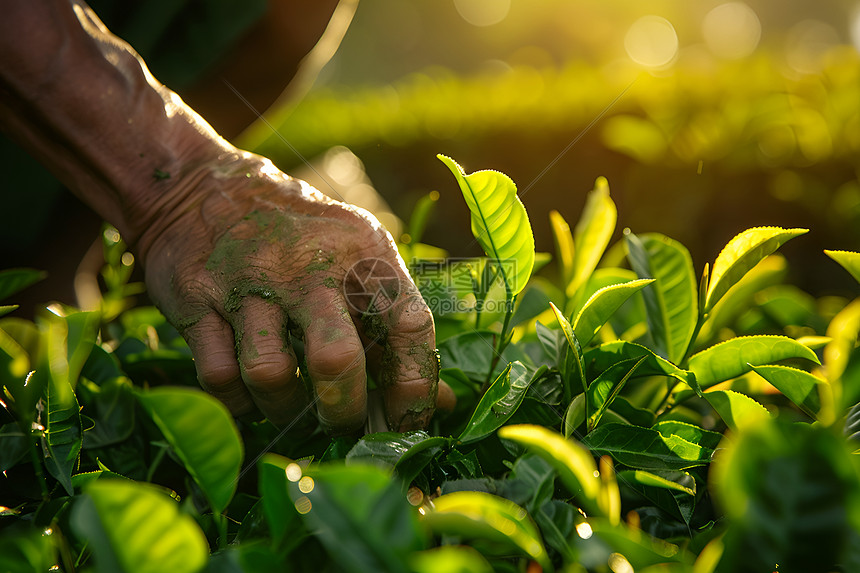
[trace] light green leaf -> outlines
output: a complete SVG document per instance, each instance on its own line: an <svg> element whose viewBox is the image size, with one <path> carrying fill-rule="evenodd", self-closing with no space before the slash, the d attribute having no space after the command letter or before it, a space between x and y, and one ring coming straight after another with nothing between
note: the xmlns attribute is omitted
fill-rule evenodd
<svg viewBox="0 0 860 573"><path fill-rule="evenodd" d="M567 296L573 296L577 291L588 279L596 267L607 247L614 231L617 219L617 212L616 207L610 196L608 182L604 177L600 177L596 180L594 188L588 195L581 215L574 232L574 244L575 248L573 266L573 277L567 288Z"/></svg>
<svg viewBox="0 0 860 573"><path fill-rule="evenodd" d="M208 557L208 544L202 531L191 516L180 511L179 505L155 486L126 480L106 480L92 481L85 489L86 497L76 502L72 510L71 523L79 538L88 540L93 550L99 571L110 571L118 573L195 573L203 569Z"/></svg>
<svg viewBox="0 0 860 573"><path fill-rule="evenodd" d="M550 306L560 325L568 343L569 349L562 373L566 383L571 375L575 375L582 388L584 393L587 389L587 382L585 374L585 366L582 348L569 321L559 309L551 302ZM572 394L571 390L566 387L564 399L568 400ZM573 368L574 372L570 373L569 365ZM586 403L586 410L589 408Z"/></svg>
<svg viewBox="0 0 860 573"><path fill-rule="evenodd" d="M697 294L697 282L693 271L692 260L688 251L681 243L661 234L648 234L638 237L627 230L625 237L629 260L633 269L641 279L656 279L655 283L642 291L647 313L647 320L656 353L677 364L683 359L689 346L698 319Z"/></svg>
<svg viewBox="0 0 860 573"><path fill-rule="evenodd" d="M778 227L757 227L745 231L735 236L723 249L716 259L712 269L704 309L705 313L709 312L720 298L742 277L751 269L767 256L774 252L787 241L793 238L806 233L808 229L785 229Z"/></svg>
<svg viewBox="0 0 860 573"><path fill-rule="evenodd" d="M163 387L136 393L137 398L156 424L187 470L206 496L214 513L221 513L228 505L236 489L239 471L243 457L243 445L233 418L224 405L215 398L201 391L176 387Z"/></svg>
<svg viewBox="0 0 860 573"><path fill-rule="evenodd" d="M1 317L14 311L18 309L20 305L0 305L0 317Z"/></svg>
<svg viewBox="0 0 860 573"><path fill-rule="evenodd" d="M781 392L812 417L815 418L821 406L819 392L819 386L826 383L812 374L795 368L779 365L752 366L753 370Z"/></svg>
<svg viewBox="0 0 860 573"><path fill-rule="evenodd" d="M515 183L508 177L498 171L485 170L466 175L460 165L450 158L439 154L438 157L451 171L457 180L471 213L471 224L473 234L486 253L498 266L510 297L519 293L526 285L533 269L535 258L534 238L525 208L517 196Z"/></svg>
<svg viewBox="0 0 860 573"><path fill-rule="evenodd" d="M606 410L610 406L614 399L639 366L647 359L646 355L636 359L625 360L614 365L605 371L589 385L587 392L589 405L592 411L588 413L588 432L592 431L596 427Z"/></svg>
<svg viewBox="0 0 860 573"><path fill-rule="evenodd" d="M459 441L466 443L478 440L493 432L504 424L515 412L522 402L533 378L524 365L517 360L508 366L495 380L484 394L475 409L474 413L459 437Z"/></svg>
<svg viewBox="0 0 860 573"><path fill-rule="evenodd" d="M662 420L651 426L666 438L677 436L687 441L704 447L713 450L717 449L723 437L721 433L705 430L699 426L676 420Z"/></svg>
<svg viewBox="0 0 860 573"><path fill-rule="evenodd" d="M695 375L697 381L703 389L723 381L731 379L749 372L752 365L763 365L790 358L805 358L818 364L819 360L812 350L790 338L776 335L736 337L710 347L696 354L689 359L689 368Z"/></svg>
<svg viewBox="0 0 860 573"><path fill-rule="evenodd" d="M860 252L847 251L841 250L825 250L824 252L831 258L842 266L860 283Z"/></svg>
<svg viewBox="0 0 860 573"><path fill-rule="evenodd" d="M626 470L618 473L618 479L623 481L625 480L641 484L642 485L682 492L692 496L696 496L696 488L695 481L688 473L679 471L664 472L664 476L659 474L642 470ZM672 479L665 477L668 474Z"/></svg>
<svg viewBox="0 0 860 573"><path fill-rule="evenodd" d="M587 346L599 330L628 298L646 286L654 282L654 279L639 279L620 284L612 285L602 288L592 295L579 312L574 322L573 327L576 337L582 346Z"/></svg>
<svg viewBox="0 0 860 573"><path fill-rule="evenodd" d="M752 398L737 392L728 390L726 391L711 391L704 394L705 398L717 412L729 428L736 431L748 428L770 418L770 415L766 408Z"/></svg>
<svg viewBox="0 0 860 573"><path fill-rule="evenodd" d="M583 444L595 453L611 455L616 461L632 468L651 470L680 470L709 464L713 449L690 442L677 435L664 436L655 429L615 423L600 425L583 439Z"/></svg>
<svg viewBox="0 0 860 573"><path fill-rule="evenodd" d="M574 243L569 224L557 210L551 210L549 213L550 224L556 248L556 258L562 285L567 285L571 282L574 271Z"/></svg>
<svg viewBox="0 0 860 573"><path fill-rule="evenodd" d="M434 500L434 510L427 513L423 521L433 532L475 538L482 538L512 545L536 561L547 571L552 571L553 568L542 542L538 529L529 518L526 510L511 501L484 492L460 491L440 496Z"/></svg>
<svg viewBox="0 0 860 573"><path fill-rule="evenodd" d="M454 546L446 545L429 550L417 552L410 556L410 569L416 573L493 573L493 568L477 550L465 545L458 545Z"/></svg>
<svg viewBox="0 0 860 573"><path fill-rule="evenodd" d="M517 442L542 458L549 463L557 470L562 481L571 493L578 496L577 500L587 511L597 514L602 514L599 502L601 482L597 475L597 466L591 453L579 443L570 439L566 439L557 433L542 426L526 424L505 426L498 431L499 437Z"/></svg>

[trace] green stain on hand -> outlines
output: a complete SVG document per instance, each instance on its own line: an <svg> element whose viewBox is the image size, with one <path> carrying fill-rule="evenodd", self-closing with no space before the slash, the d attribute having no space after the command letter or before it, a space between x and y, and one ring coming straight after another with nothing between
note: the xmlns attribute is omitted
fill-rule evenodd
<svg viewBox="0 0 860 573"><path fill-rule="evenodd" d="M336 282L333 277L326 277L323 282L324 283L322 284L328 288L337 288L337 286Z"/></svg>
<svg viewBox="0 0 860 573"><path fill-rule="evenodd" d="M258 331L258 333L261 336L267 336L268 334L268 330L265 329Z"/></svg>

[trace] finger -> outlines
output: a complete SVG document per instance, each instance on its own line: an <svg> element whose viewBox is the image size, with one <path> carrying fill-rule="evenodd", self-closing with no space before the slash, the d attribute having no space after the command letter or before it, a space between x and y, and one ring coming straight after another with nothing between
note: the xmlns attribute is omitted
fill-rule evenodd
<svg viewBox="0 0 860 573"><path fill-rule="evenodd" d="M456 396L452 388L444 381L440 380L438 384L438 392L436 404L437 412L442 412L448 414L452 413L456 406L457 401Z"/></svg>
<svg viewBox="0 0 860 573"><path fill-rule="evenodd" d="M242 381L238 362L236 356L233 329L216 312L210 312L182 333L192 352L199 382L205 390L223 402L234 416L248 415L256 410L251 396Z"/></svg>
<svg viewBox="0 0 860 573"><path fill-rule="evenodd" d="M286 317L279 307L260 298L249 296L244 299L241 308L237 312L234 328L237 332L236 342L242 380L260 411L271 421L277 425L287 425L297 422L308 402L308 397L297 375L297 359L284 339Z"/></svg>
<svg viewBox="0 0 860 573"><path fill-rule="evenodd" d="M321 425L330 433L349 433L358 430L364 423L367 413L367 395L364 348L344 303L337 291L329 289L311 291L308 296L317 299L312 305L313 316L303 324L307 368L317 396L317 410Z"/></svg>
<svg viewBox="0 0 860 573"><path fill-rule="evenodd" d="M366 313L362 318L366 333L377 338L378 352L374 353L377 362L375 366L384 389L386 411L390 425L393 429L404 431L426 427L435 409L438 387L439 361L435 346L435 330L432 315L420 295L410 294L399 299L391 308L373 318ZM377 333L368 332L367 324L374 321L379 324L370 330Z"/></svg>

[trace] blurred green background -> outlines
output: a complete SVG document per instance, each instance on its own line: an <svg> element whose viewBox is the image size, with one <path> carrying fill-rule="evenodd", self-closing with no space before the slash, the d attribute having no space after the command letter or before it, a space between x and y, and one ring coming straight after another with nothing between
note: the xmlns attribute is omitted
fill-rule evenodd
<svg viewBox="0 0 860 573"><path fill-rule="evenodd" d="M435 159L436 152L451 155L468 170L498 168L514 179L533 222L538 250L552 251L546 213L555 208L573 223L597 176L606 176L619 210L619 228L666 233L689 247L698 270L737 232L755 225L807 226L813 232L786 248L796 284L816 294L848 294L857 289L821 249L860 249L860 5L846 0L764 2L577 0L363 0L336 54L321 70L306 96L287 100L242 134L238 128L254 117L225 81L244 94L236 69L252 70L254 80L276 95L289 81L288 67L270 64L284 45L261 43L261 21L270 28L275 1L250 7L226 0L210 3L185 0L169 22L156 27L159 0L106 11L105 20L119 34L155 35L147 41L128 38L149 62L156 77L175 88L233 141L266 155L289 173L322 175L322 190L356 197L373 187L404 220L420 197L435 189L440 193L437 210L422 239L460 257L479 254L468 227L468 212L445 167ZM256 51L245 55L245 65L219 68L219 63L257 38ZM211 37L201 32L201 9L217 24ZM331 154L334 146L345 146L352 154ZM209 45L215 58L198 57ZM260 112L269 104L257 98Z"/></svg>

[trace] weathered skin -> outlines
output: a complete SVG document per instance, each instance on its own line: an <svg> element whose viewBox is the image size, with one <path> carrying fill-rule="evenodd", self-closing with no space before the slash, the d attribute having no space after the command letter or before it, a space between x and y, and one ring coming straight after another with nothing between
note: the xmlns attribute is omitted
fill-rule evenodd
<svg viewBox="0 0 860 573"><path fill-rule="evenodd" d="M437 398L438 365L432 317L407 274L390 236L370 214L327 198L310 187L281 173L268 160L232 147L174 94L151 77L142 61L125 43L110 34L83 3L64 0L30 0L5 5L0 24L0 126L51 168L69 188L119 229L143 263L149 294L186 339L192 350L201 384L239 416L258 410L277 424L291 424L311 399L296 376L297 360L290 341L301 337L321 423L335 433L357 430L366 418L366 366L384 386L386 413L392 429L422 428L433 414ZM346 302L354 285L344 280L348 270L365 259L380 259L395 271L398 288L391 306L381 311ZM446 387L441 401L451 403L453 396Z"/></svg>

